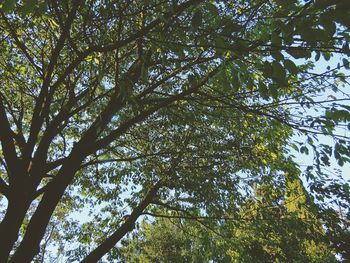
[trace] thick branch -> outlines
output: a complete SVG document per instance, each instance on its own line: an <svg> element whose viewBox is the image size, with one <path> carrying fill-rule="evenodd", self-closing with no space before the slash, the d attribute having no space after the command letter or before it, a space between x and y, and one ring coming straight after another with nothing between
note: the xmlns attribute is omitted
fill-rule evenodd
<svg viewBox="0 0 350 263"><path fill-rule="evenodd" d="M17 249L10 262L30 262L40 249L40 242L45 233L46 227L58 203L62 197L67 186L69 185L85 156L81 152L79 147L74 147L69 157L61 168L56 177L46 186L44 194L28 225L27 230L21 243Z"/></svg>
<svg viewBox="0 0 350 263"><path fill-rule="evenodd" d="M159 182L153 186L147 194L141 203L135 208L131 214L127 219L126 222L121 225L117 231L116 231L101 244L88 255L85 259L80 262L84 263L95 263L100 259L113 248L120 239L124 237L124 235L132 230L136 221L146 208L152 201L156 195L158 190L163 185Z"/></svg>
<svg viewBox="0 0 350 263"><path fill-rule="evenodd" d="M10 173L8 175L10 179L14 177L12 176L18 176L19 173L17 172L19 168L19 159L16 153L16 151L13 136L12 137L13 132L10 127L10 125L3 102L2 98L0 96L0 127L1 125L0 132L0 137L2 149L6 163Z"/></svg>
<svg viewBox="0 0 350 263"><path fill-rule="evenodd" d="M8 197L9 193L8 185L6 183L1 177L0 179L0 193L7 197Z"/></svg>

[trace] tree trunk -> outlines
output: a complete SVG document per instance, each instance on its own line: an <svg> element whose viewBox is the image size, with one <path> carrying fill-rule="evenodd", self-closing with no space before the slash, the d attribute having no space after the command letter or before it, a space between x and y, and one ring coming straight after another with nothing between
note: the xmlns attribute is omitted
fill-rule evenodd
<svg viewBox="0 0 350 263"><path fill-rule="evenodd" d="M31 262L35 255L39 253L40 249L40 243L45 233L48 224L57 205L60 201L68 185L70 184L84 157L81 153L80 149L75 150L76 156L72 155L62 166L58 174L49 184L39 204L31 218L22 241L12 258L10 262L15 263L27 263Z"/></svg>
<svg viewBox="0 0 350 263"><path fill-rule="evenodd" d="M18 238L19 232L27 211L31 203L18 197L15 199L9 199L9 201L5 216L0 225L0 263L4 263L8 262L9 255L14 245Z"/></svg>

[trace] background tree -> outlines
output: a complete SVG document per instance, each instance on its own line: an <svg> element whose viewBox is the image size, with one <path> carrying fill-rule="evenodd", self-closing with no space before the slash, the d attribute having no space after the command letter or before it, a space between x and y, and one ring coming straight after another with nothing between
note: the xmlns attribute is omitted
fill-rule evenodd
<svg viewBox="0 0 350 263"><path fill-rule="evenodd" d="M328 230L345 225L334 211L334 202L346 212L350 186L340 179L330 178L323 168L329 166L332 154L341 166L349 160L349 139L345 134L350 118L347 95L342 88L348 77L340 70L349 68L349 4L345 1L330 0L306 1L255 0L245 1L119 1L20 1L6 0L1 3L0 68L1 76L0 111L1 169L0 192L6 199L0 229L0 258L0 262L29 262L39 254L53 223L58 218L62 219L55 238L67 242L67 257L85 262L96 262L105 255L115 253L117 243L131 230L150 204L156 207L174 207L222 217L229 206L237 209L254 195L254 187L264 174L285 174L295 165L290 151L291 147L303 153L314 152L314 163L305 172L319 209L325 210L324 223ZM322 57L327 61L335 53L339 65L322 74L313 72L313 64ZM82 224L70 216L79 211L85 213L90 210L90 216ZM306 145L293 143L292 134L305 135ZM319 133L333 140L330 145L317 141Z"/></svg>
<svg viewBox="0 0 350 263"><path fill-rule="evenodd" d="M327 237L318 216L317 209L308 196L298 179L293 179L281 180L279 187L270 184L270 177L264 176L264 183L257 188L254 196L243 205L237 213L230 213L230 208L222 218L216 218L209 215L205 217L201 216L196 213L189 214L184 211L166 209L162 211L156 210L151 214L158 219L142 221L140 228L136 233L125 242L120 250L120 259L125 262L257 262L336 262L335 250L329 247Z"/></svg>

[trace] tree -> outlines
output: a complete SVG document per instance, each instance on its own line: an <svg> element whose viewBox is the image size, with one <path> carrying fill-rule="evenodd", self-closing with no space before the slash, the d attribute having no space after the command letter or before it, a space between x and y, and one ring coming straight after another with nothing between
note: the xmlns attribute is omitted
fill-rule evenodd
<svg viewBox="0 0 350 263"><path fill-rule="evenodd" d="M123 262L328 262L337 262L334 249L330 248L327 241L326 234L319 220L317 210L299 180L290 178L282 181L279 188L269 184L269 178L265 177L265 182L256 188L256 192L254 198L247 200L245 205L236 213L231 213L229 208L224 217L220 219L213 217L200 217L195 214L189 215L181 211L158 210L154 211L155 221L143 220L140 228L131 238L127 239L120 250L119 258ZM215 226L211 223L215 221Z"/></svg>
<svg viewBox="0 0 350 263"><path fill-rule="evenodd" d="M349 185L342 180L328 179L323 168L328 166L332 153L340 166L349 160L349 138L341 132L347 128L350 118L347 94L343 94L342 85L347 82L347 76L340 70L349 68L349 5L346 1L328 0L308 1L253 0L245 1L160 1L89 1L24 1L4 0L1 5L1 52L0 135L1 145L0 192L6 199L0 229L0 256L0 262L31 262L40 251L54 221L60 223L54 232L74 250L67 254L83 262L96 262L108 253L113 254L119 241L134 228L136 222L150 205L161 207L173 206L222 216L229 203L239 205L251 195L254 183L266 173L286 173L292 167L296 167L290 152L291 147L303 153L313 150L315 163L306 170L310 188L319 202L319 207L327 212L326 222L342 226L330 202L322 202L321 197L333 198L344 210L349 199ZM313 65L321 56L328 61L335 54L339 65L322 74L312 71ZM74 221L69 214L91 209L91 219L83 224ZM297 133L305 136L308 145L297 145L290 136ZM317 141L319 133L333 139L334 146Z"/></svg>

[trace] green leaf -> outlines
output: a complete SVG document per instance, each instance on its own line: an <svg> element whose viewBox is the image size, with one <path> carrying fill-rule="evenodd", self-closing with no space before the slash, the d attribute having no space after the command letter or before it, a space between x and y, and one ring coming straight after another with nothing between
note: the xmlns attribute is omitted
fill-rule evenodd
<svg viewBox="0 0 350 263"><path fill-rule="evenodd" d="M315 60L316 62L320 59L321 53L322 52L316 51Z"/></svg>
<svg viewBox="0 0 350 263"><path fill-rule="evenodd" d="M195 12L192 18L191 23L192 27L194 28L198 28L202 23L202 14L201 10L199 10Z"/></svg>
<svg viewBox="0 0 350 263"><path fill-rule="evenodd" d="M89 62L93 60L93 55L88 55L85 59L86 62Z"/></svg>
<svg viewBox="0 0 350 263"><path fill-rule="evenodd" d="M242 30L242 26L240 24L236 23L231 20L225 19L223 23L224 24L223 27L224 25L223 33L226 34L231 34L235 32L238 32Z"/></svg>
<svg viewBox="0 0 350 263"><path fill-rule="evenodd" d="M275 62L274 60L272 64L273 72L273 77L278 79L279 80L284 81L286 77L286 72L284 68L279 62L275 60Z"/></svg>
<svg viewBox="0 0 350 263"><path fill-rule="evenodd" d="M188 76L189 83L191 87L198 85L197 84L197 78L193 75L192 74Z"/></svg>
<svg viewBox="0 0 350 263"><path fill-rule="evenodd" d="M259 92L263 99L268 99L269 97L268 93L268 89L264 82L260 81L259 82Z"/></svg>
<svg viewBox="0 0 350 263"><path fill-rule="evenodd" d="M210 3L208 3L207 6L208 11L210 11L210 12L213 16L217 16L219 14L219 10L218 9L214 4Z"/></svg>
<svg viewBox="0 0 350 263"><path fill-rule="evenodd" d="M25 15L27 15L31 13L35 10L36 6L38 0L25 0L23 5L21 9L22 13Z"/></svg>
<svg viewBox="0 0 350 263"><path fill-rule="evenodd" d="M288 59L284 60L283 63L284 65L290 73L295 75L298 74L299 71L297 66L296 66L294 62Z"/></svg>
<svg viewBox="0 0 350 263"><path fill-rule="evenodd" d="M148 80L149 76L148 67L147 67L143 65L142 64L141 71L141 78L142 82L146 83Z"/></svg>
<svg viewBox="0 0 350 263"><path fill-rule="evenodd" d="M327 16L321 16L320 21L320 23L325 30L328 36L328 37L332 37L336 32L336 25L333 19Z"/></svg>
<svg viewBox="0 0 350 263"><path fill-rule="evenodd" d="M329 0L316 0L314 6L315 4L315 7L322 10L323 9L325 9L331 6L336 4L339 1Z"/></svg>
<svg viewBox="0 0 350 263"><path fill-rule="evenodd" d="M334 156L336 160L337 160L339 165L342 166L343 162L340 154L340 144L338 143L336 143L334 149Z"/></svg>
<svg viewBox="0 0 350 263"><path fill-rule="evenodd" d="M224 87L228 87L230 84L228 80L227 73L226 75L226 70L224 67L220 72L218 76L219 76L219 80L220 84L224 86Z"/></svg>
<svg viewBox="0 0 350 263"><path fill-rule="evenodd" d="M300 153L305 153L307 156L309 153L309 151L307 147L306 146L302 146L301 148L300 146Z"/></svg>
<svg viewBox="0 0 350 263"><path fill-rule="evenodd" d="M324 156L323 154L321 158L320 158L324 165L329 166L330 166L330 163L328 155L324 154Z"/></svg>
<svg viewBox="0 0 350 263"><path fill-rule="evenodd" d="M309 22L306 21L298 26L298 30L301 37L301 38L307 42L311 43L315 43L317 41L328 40L330 37L326 30L312 27L314 25L310 24L312 25L308 24L312 21Z"/></svg>
<svg viewBox="0 0 350 263"><path fill-rule="evenodd" d="M278 98L278 85L274 84L276 83L273 83L269 84L269 92L275 100L276 99Z"/></svg>
<svg viewBox="0 0 350 263"><path fill-rule="evenodd" d="M2 9L4 13L6 13L10 12L14 9L16 4L16 0L5 0L2 4L1 10Z"/></svg>
<svg viewBox="0 0 350 263"><path fill-rule="evenodd" d="M308 59L306 58L310 58L311 54L311 52L305 49L301 48L291 48L286 51L295 58L298 59L303 58Z"/></svg>
<svg viewBox="0 0 350 263"><path fill-rule="evenodd" d="M294 143L293 142L290 146L296 151L299 152L299 150L298 146Z"/></svg>
<svg viewBox="0 0 350 263"><path fill-rule="evenodd" d="M332 56L333 55L329 52L323 52L322 54L324 59L327 61L329 61Z"/></svg>
<svg viewBox="0 0 350 263"><path fill-rule="evenodd" d="M270 52L273 58L279 61L283 60L284 58L283 54L279 51L272 51Z"/></svg>
<svg viewBox="0 0 350 263"><path fill-rule="evenodd" d="M266 61L265 61L263 65L263 69L262 70L264 74L264 76L268 77L266 78L271 78L273 75L273 69L270 62Z"/></svg>
<svg viewBox="0 0 350 263"><path fill-rule="evenodd" d="M214 40L215 50L218 56L222 55L226 50L226 44L225 40L221 37L216 37Z"/></svg>
<svg viewBox="0 0 350 263"><path fill-rule="evenodd" d="M240 72L235 69L233 69L233 71L231 73L231 81L230 83L232 88L236 91L238 91L240 86Z"/></svg>
<svg viewBox="0 0 350 263"><path fill-rule="evenodd" d="M271 36L271 44L274 46L281 46L282 42L282 38L280 37L278 33L274 32L273 32Z"/></svg>

